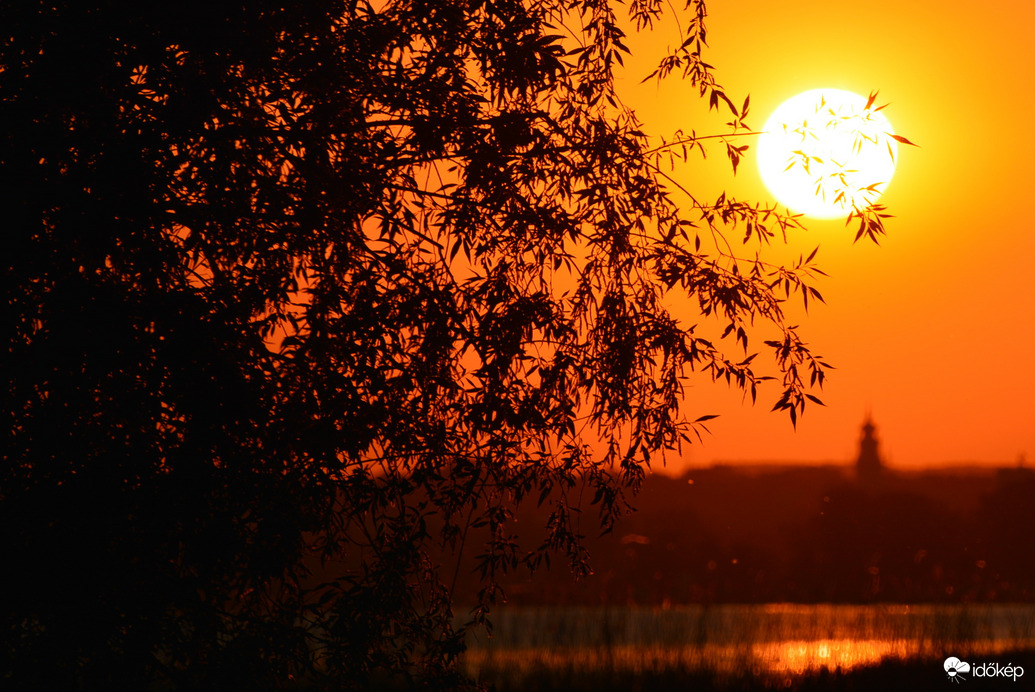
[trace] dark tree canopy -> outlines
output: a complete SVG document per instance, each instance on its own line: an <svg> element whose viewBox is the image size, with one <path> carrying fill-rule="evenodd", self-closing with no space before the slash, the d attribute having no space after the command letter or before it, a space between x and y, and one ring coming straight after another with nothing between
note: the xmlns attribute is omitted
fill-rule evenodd
<svg viewBox="0 0 1035 692"><path fill-rule="evenodd" d="M460 550L474 557L484 579L481 606L492 605L499 576L557 554L576 571L587 569L579 535L608 526L653 461L693 436L704 418L683 389L689 378L723 380L754 395L761 379L776 378L776 407L797 416L825 371L783 318L786 299L814 299L812 259L784 268L763 262L765 245L798 222L769 208L722 197L714 203L694 199L666 176L668 157L694 151L698 139L659 149L614 92L625 49L621 26L649 30L666 2L594 0L421 0L282 3L4 1L0 5L0 184L3 198L4 421L0 508L8 605L4 610L0 679L3 687L253 689L295 684L365 687L382 673L453 682L459 644L451 591ZM742 132L743 109L727 98L700 54L706 37L704 3L690 0L680 14L685 42L665 59L655 77L683 78ZM521 501L544 503L549 518L530 544L516 541L511 509ZM753 358L752 324L767 324L780 335ZM675 316L665 305L679 295L696 311ZM736 162L744 150L731 139L719 146ZM694 330L709 322L723 338L708 340ZM858 219L876 229L880 218L865 209Z"/></svg>

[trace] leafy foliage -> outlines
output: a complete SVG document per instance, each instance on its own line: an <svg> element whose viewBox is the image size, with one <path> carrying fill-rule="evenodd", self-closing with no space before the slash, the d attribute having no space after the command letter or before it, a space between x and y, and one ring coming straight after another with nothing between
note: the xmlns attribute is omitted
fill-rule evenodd
<svg viewBox="0 0 1035 692"><path fill-rule="evenodd" d="M762 257L768 241L798 226L798 219L723 196L711 204L695 199L665 172L665 163L705 143L678 133L679 146L653 146L615 92L614 76L627 52L623 25L647 29L663 13L660 1L633 0L624 19L608 0L435 2L426 0L215 3L173 3L4 2L0 7L0 173L7 231L3 274L5 413L0 530L9 555L4 572L16 595L4 615L3 677L11 686L235 688L316 685L366 687L388 670L401 681L455 684L461 631L453 631L453 584L461 562L436 556L473 553L485 582L474 621L498 598L501 575L559 552L578 574L588 569L579 499L591 499L606 530L658 456L692 438L709 417L690 415L683 385L694 376L726 381L755 397L759 383L775 375L783 385L776 406L797 419L827 369L784 320L787 299L816 300L814 254L790 268L770 265ZM690 0L685 41L663 60L656 77L679 74L742 129L749 102L735 108L702 58L706 37L704 3ZM551 508L539 541L519 543L510 510L528 500ZM778 333L763 359L750 352L752 325L761 320ZM699 315L677 318L666 302L674 294L695 300ZM723 139L734 167L745 150ZM746 259L725 239L742 233ZM700 336L713 323L722 338Z"/></svg>

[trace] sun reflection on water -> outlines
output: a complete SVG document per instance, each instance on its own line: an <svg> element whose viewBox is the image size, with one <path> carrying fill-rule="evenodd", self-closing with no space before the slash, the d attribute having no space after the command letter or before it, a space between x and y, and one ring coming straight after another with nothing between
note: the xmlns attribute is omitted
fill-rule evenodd
<svg viewBox="0 0 1035 692"><path fill-rule="evenodd" d="M860 666L876 664L888 658L908 658L918 654L919 650L902 642L885 642L874 640L823 640L819 641L784 641L742 646L719 645L679 648L616 646L605 649L591 648L547 648L498 650L475 649L468 652L466 662L470 670L475 671L485 668L502 668L526 671L539 668L584 671L607 669L626 672L658 671L668 669L705 670L722 674L736 674L748 672L755 676L800 676L823 668L847 670Z"/></svg>
<svg viewBox="0 0 1035 692"><path fill-rule="evenodd" d="M919 654L918 647L909 647L903 642L888 642L876 640L843 640L797 641L770 643L755 647L756 658L764 663L765 670L775 673L788 673L800 675L822 668L849 670L864 665L874 665L887 658L907 658Z"/></svg>
<svg viewBox="0 0 1035 692"><path fill-rule="evenodd" d="M539 670L561 670L573 673L610 671L624 673L662 672L668 670L707 672L723 677L748 675L764 679L782 679L799 678L825 670L847 672L860 667L876 665L888 660L905 660L934 654L918 642L867 640L831 640L811 641L797 640L740 646L708 645L701 647L675 648L616 646L604 649L588 648L471 649L464 655L467 672L477 677L482 670L503 671L520 675ZM993 642L971 644L969 651L974 654L1002 653L1014 647Z"/></svg>
<svg viewBox="0 0 1035 692"><path fill-rule="evenodd" d="M471 640L465 659L467 671L477 677L480 671L509 672L520 676L536 670L555 670L573 673L691 671L734 677L747 675L755 678L782 681L828 671L846 672L891 660L934 659L952 654L1000 654L1012 650L1035 650L1035 608L1014 606L971 609L906 606L871 607L774 605L749 607L735 606L658 613L633 609L618 611L524 612L502 618L493 640Z"/></svg>

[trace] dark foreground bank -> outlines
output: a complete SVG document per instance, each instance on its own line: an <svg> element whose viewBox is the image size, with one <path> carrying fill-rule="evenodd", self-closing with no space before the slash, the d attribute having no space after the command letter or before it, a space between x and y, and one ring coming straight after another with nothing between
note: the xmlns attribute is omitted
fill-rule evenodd
<svg viewBox="0 0 1035 692"><path fill-rule="evenodd" d="M796 692L932 692L946 690L969 690L976 692L1007 690L1021 691L1035 689L1035 651L1000 653L988 660L996 665L979 671L975 665L969 672L945 671L945 659L935 658L884 661L878 664L846 670L823 668L810 674L777 676L758 674L748 670L728 675L674 668L634 671L623 671L604 668L594 671L551 668L482 668L478 680L497 692L648 692L689 691L760 692L766 690L788 690Z"/></svg>

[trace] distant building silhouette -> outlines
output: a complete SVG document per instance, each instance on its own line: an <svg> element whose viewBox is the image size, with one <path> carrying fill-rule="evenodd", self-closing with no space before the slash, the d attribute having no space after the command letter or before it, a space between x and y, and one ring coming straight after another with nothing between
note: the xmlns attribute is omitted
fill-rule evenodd
<svg viewBox="0 0 1035 692"><path fill-rule="evenodd" d="M879 450L879 442L875 435L876 428L869 414L866 419L862 427L862 437L860 441L859 455L856 463L857 478L860 483L873 483L882 476L883 466Z"/></svg>
<svg viewBox="0 0 1035 692"><path fill-rule="evenodd" d="M1035 470L1024 465L1023 455L1018 461L1017 467L1008 467L997 469L996 476L996 482L997 488L1008 488L1015 489L1019 488L1027 490L1035 489Z"/></svg>

